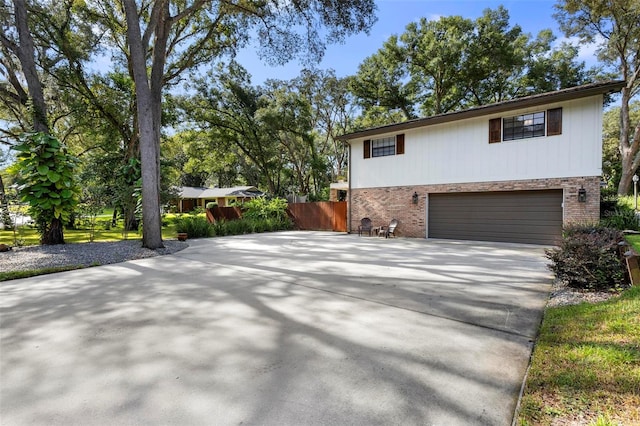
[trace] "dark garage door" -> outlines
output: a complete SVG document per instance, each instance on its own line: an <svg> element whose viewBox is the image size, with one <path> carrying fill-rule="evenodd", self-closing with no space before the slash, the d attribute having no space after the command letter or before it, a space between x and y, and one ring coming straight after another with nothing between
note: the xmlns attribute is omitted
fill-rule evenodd
<svg viewBox="0 0 640 426"><path fill-rule="evenodd" d="M534 191L521 191L429 194L428 229L428 238L435 238L539 244L556 244L562 229L562 190L539 190Z"/></svg>

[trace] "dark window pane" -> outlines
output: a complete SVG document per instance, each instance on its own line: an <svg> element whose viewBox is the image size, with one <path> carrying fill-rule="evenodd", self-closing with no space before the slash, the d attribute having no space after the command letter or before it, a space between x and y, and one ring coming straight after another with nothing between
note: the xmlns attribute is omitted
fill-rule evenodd
<svg viewBox="0 0 640 426"><path fill-rule="evenodd" d="M388 138L375 139L371 141L372 149L372 157L379 157L384 156L395 155L395 137L386 137Z"/></svg>

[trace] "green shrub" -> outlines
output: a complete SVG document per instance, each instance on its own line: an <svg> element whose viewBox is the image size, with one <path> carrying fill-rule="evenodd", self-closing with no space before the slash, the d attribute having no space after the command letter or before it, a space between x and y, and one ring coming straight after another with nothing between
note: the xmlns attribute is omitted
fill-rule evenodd
<svg viewBox="0 0 640 426"><path fill-rule="evenodd" d="M217 206L218 205L217 202L209 202L207 203L206 204L206 209L211 209Z"/></svg>
<svg viewBox="0 0 640 426"><path fill-rule="evenodd" d="M177 217L175 221L176 232L181 233L187 233L189 238L194 238L209 237L214 235L214 229L205 217L192 215Z"/></svg>
<svg viewBox="0 0 640 426"><path fill-rule="evenodd" d="M554 272L557 278L571 287L588 290L606 290L625 286L626 275L623 265L618 253L618 242L623 239L622 233L617 229L589 226L573 226L565 228L563 238L559 248L546 250L546 256L552 261L548 268Z"/></svg>
<svg viewBox="0 0 640 426"><path fill-rule="evenodd" d="M619 197L617 193L614 188L607 188L602 190L601 189L600 200L600 217L603 218L610 212L614 211L618 205Z"/></svg>
<svg viewBox="0 0 640 426"><path fill-rule="evenodd" d="M288 204L286 200L281 198L275 198L268 200L264 197L257 197L243 204L243 218L252 219L266 219L270 218L277 219L283 219L287 217L287 213L286 212Z"/></svg>
<svg viewBox="0 0 640 426"><path fill-rule="evenodd" d="M640 225L634 210L624 206L619 205L612 210L605 212L600 222L601 226L621 230L640 230Z"/></svg>
<svg viewBox="0 0 640 426"><path fill-rule="evenodd" d="M288 217L282 218L272 218L262 219L246 218L244 217L240 219L228 221L222 220L218 221L212 226L213 230L213 235L217 236L240 235L254 233L272 232L282 230L289 230L293 228L293 223Z"/></svg>
<svg viewBox="0 0 640 426"><path fill-rule="evenodd" d="M288 230L293 229L293 223L286 213L286 200L278 199L256 203L252 208L253 214L245 215L241 218L236 220L219 220L212 224L208 222L205 216L199 215L189 214L177 216L174 220L176 232L181 233L187 233L189 238L193 238L217 236L240 235L254 233L271 232L281 230Z"/></svg>

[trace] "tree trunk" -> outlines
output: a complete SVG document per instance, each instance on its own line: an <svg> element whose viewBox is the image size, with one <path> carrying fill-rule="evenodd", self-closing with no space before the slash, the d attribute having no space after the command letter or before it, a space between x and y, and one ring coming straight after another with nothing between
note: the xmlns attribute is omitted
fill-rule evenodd
<svg viewBox="0 0 640 426"><path fill-rule="evenodd" d="M8 201L5 192L4 183L0 174L0 221L5 229L12 226L12 223L8 206Z"/></svg>
<svg viewBox="0 0 640 426"><path fill-rule="evenodd" d="M139 125L142 180L143 236L143 246L152 249L163 248L159 202L159 168L158 164L159 148L154 127L152 96L147 75L145 49L143 48L135 0L124 0L125 11L127 23L127 36L130 52L130 59L134 76L137 104L137 113Z"/></svg>
<svg viewBox="0 0 640 426"><path fill-rule="evenodd" d="M620 114L620 137L619 150L621 157L622 172L618 188L618 195L628 195L632 187L632 180L634 175L640 164L640 122L636 126L633 135L631 135L631 127L629 106L632 90L631 85L629 82L626 87L622 89L622 94Z"/></svg>
<svg viewBox="0 0 640 426"><path fill-rule="evenodd" d="M137 220L135 209L136 211L136 204L135 200L131 203L127 203L123 208L123 227L125 231L137 231L139 227L138 218Z"/></svg>
<svg viewBox="0 0 640 426"><path fill-rule="evenodd" d="M15 22L19 40L19 45L16 52L27 84L32 111L33 127L35 131L50 134L48 122L46 105L42 85L38 75L35 60L35 51L33 39L29 29L27 7L25 0L13 0L15 12ZM50 245L59 244L64 244L63 228L61 220L54 218L49 225L47 230L41 236L41 243Z"/></svg>
<svg viewBox="0 0 640 426"><path fill-rule="evenodd" d="M15 12L15 21L20 43L16 53L18 57L27 83L29 94L32 104L33 125L36 132L41 132L49 134L46 107L42 86L37 71L35 61L35 52L33 40L28 26L27 15L27 8L25 0L13 0Z"/></svg>
<svg viewBox="0 0 640 426"><path fill-rule="evenodd" d="M49 245L64 244L63 227L62 220L53 218L51 222L48 229L42 234L41 244L45 245Z"/></svg>

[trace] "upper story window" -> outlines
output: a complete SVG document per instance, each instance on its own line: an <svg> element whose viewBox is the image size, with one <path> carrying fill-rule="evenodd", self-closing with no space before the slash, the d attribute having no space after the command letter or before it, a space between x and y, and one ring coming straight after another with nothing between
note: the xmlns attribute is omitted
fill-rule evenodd
<svg viewBox="0 0 640 426"><path fill-rule="evenodd" d="M371 140L371 151L372 157L378 157L391 155L395 155L396 147L396 140L395 136L378 139Z"/></svg>
<svg viewBox="0 0 640 426"><path fill-rule="evenodd" d="M404 154L404 134L398 134L400 135L374 139L364 141L364 158L378 157L396 155Z"/></svg>
<svg viewBox="0 0 640 426"><path fill-rule="evenodd" d="M497 118L489 120L489 143L494 143L506 141L538 137L558 135L562 133L562 108L556 108L543 111L508 117Z"/></svg>
<svg viewBox="0 0 640 426"><path fill-rule="evenodd" d="M545 111L503 118L503 141L530 138L544 136L545 134Z"/></svg>

